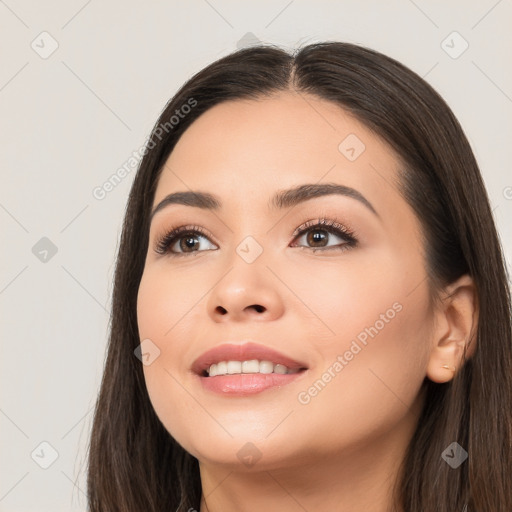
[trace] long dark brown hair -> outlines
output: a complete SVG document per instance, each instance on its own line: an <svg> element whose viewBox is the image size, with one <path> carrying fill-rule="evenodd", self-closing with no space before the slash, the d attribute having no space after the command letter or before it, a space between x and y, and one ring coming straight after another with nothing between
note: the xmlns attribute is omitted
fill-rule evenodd
<svg viewBox="0 0 512 512"><path fill-rule="evenodd" d="M474 279L478 298L479 315L475 351L450 382L441 384L425 379L425 405L402 466L396 491L396 503L407 512L480 512L512 512L512 316L507 271L484 184L474 155L459 123L445 102L423 79L394 59L360 46L338 42L307 45L292 54L269 44L239 50L209 65L187 81L165 107L154 128L130 192L117 259L108 351L93 423L88 458L88 495L90 512L174 512L200 508L201 488L198 460L186 452L165 429L152 408L145 385L142 364L133 354L140 342L135 303L148 249L149 216L159 175L168 156L187 127L205 111L226 100L261 98L286 89L312 95L338 104L382 137L402 160L398 188L421 222L430 288L436 292L466 273ZM454 440L468 452L468 459L454 470L440 456Z"/></svg>

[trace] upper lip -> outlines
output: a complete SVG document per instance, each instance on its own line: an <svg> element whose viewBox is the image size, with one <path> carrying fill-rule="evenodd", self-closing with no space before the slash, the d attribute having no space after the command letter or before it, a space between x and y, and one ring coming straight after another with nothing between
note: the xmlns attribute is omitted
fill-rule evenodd
<svg viewBox="0 0 512 512"><path fill-rule="evenodd" d="M305 364L299 361L294 360L287 356L267 346L252 342L246 342L242 344L226 343L217 346L205 352L195 360L192 366L192 371L197 374L200 375L212 365L222 361L243 361L256 359L262 361L270 361L275 364L281 364L291 369L300 368L308 368Z"/></svg>

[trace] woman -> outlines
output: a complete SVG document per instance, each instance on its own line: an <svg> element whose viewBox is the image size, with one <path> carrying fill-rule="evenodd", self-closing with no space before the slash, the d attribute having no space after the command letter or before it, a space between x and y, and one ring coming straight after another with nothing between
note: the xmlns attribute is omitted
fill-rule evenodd
<svg viewBox="0 0 512 512"><path fill-rule="evenodd" d="M479 169L463 131L445 102L426 82L395 60L360 46L334 42L308 45L292 55L270 45L241 50L216 61L190 79L166 106L151 134L129 198L116 269L109 349L91 437L88 480L90 511L207 511L312 510L424 512L512 510L512 340L510 295L501 248Z"/></svg>

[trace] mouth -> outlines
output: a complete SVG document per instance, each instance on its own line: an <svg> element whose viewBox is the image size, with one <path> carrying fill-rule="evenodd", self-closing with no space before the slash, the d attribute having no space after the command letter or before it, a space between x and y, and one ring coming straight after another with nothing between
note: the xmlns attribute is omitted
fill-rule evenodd
<svg viewBox="0 0 512 512"><path fill-rule="evenodd" d="M211 365L201 373L201 376L206 377L211 377L227 375L250 374L278 374L282 375L298 373L307 369L308 368L302 367L289 368L285 365L266 360L262 360L252 359L254 360L236 361L238 360L222 361Z"/></svg>
<svg viewBox="0 0 512 512"><path fill-rule="evenodd" d="M199 377L204 389L222 394L237 395L245 395L257 393L273 387L280 387L293 381L305 374L309 368L303 363L292 359L268 347L250 342L239 345L233 344L224 344L216 347L206 352L195 361L191 370Z"/></svg>

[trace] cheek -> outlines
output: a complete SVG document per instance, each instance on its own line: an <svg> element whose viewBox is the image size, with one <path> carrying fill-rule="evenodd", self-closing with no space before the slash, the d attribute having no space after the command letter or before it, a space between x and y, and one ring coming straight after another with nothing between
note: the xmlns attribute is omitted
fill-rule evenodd
<svg viewBox="0 0 512 512"><path fill-rule="evenodd" d="M332 311L331 316L322 318L336 334L324 340L317 350L320 363L315 373L304 386L297 400L303 407L300 418L308 428L321 428L321 424L345 425L337 431L338 441L342 443L380 433L393 427L412 411L416 415L419 411L416 401L425 377L428 358L429 338L428 294L424 283L411 292L417 284L401 269L387 265L386 272L378 274L369 269L361 280L361 275L346 273L343 286L333 285L325 291L337 297L339 307Z"/></svg>
<svg viewBox="0 0 512 512"><path fill-rule="evenodd" d="M417 296L408 293L420 283L417 277L416 262L407 260L391 251L382 249L366 250L350 254L342 261L324 261L320 264L304 258L293 265L279 269L279 274L285 283L290 283L295 296L284 292L283 299L295 308L312 323L306 334L314 333L323 348L341 349L345 340L350 339L379 320L382 314L393 319L398 316L397 311L407 301ZM422 297L415 307L410 309L423 308ZM386 328L390 323L385 321Z"/></svg>
<svg viewBox="0 0 512 512"><path fill-rule="evenodd" d="M322 334L316 337L314 349L317 363L312 376L304 385L297 401L303 406L300 411L302 424L311 427L327 423L333 425L342 422L347 426L339 431L340 435L357 436L364 431L388 427L409 412L417 397L425 377L429 346L429 314L427 289L419 263L401 260L396 255L380 253L378 257L370 254L368 259L347 260L344 265L312 266L307 271L308 281L297 281L297 293L313 312L319 312L312 322Z"/></svg>
<svg viewBox="0 0 512 512"><path fill-rule="evenodd" d="M204 418L205 413L191 397L189 383L185 375L191 360L190 350L192 339L196 339L201 329L198 316L205 290L209 289L208 278L201 271L176 272L164 263L147 266L140 282L137 300L137 317L140 340L151 340L157 355L149 364L143 366L144 375L147 391L155 412L170 434L180 440L203 435L201 422L193 422L189 418ZM203 325L206 318L202 318Z"/></svg>
<svg viewBox="0 0 512 512"><path fill-rule="evenodd" d="M182 332L191 315L195 316L194 307L201 299L205 292L207 280L201 271L175 271L164 261L149 265L143 274L139 288L137 302L137 313L140 338L146 337L159 339L164 342L176 338L176 333Z"/></svg>
<svg viewBox="0 0 512 512"><path fill-rule="evenodd" d="M332 437L341 446L369 440L395 428L411 413L415 415L419 413L419 405L416 401L425 377L427 334L421 330L421 315L404 296L391 309L387 309L388 301L382 302L382 306L374 310L360 326L352 330L353 335L339 336L337 346L323 352L322 363L302 389L297 398L301 408L297 409L300 419L297 423L307 431L325 429L325 425L340 426Z"/></svg>

